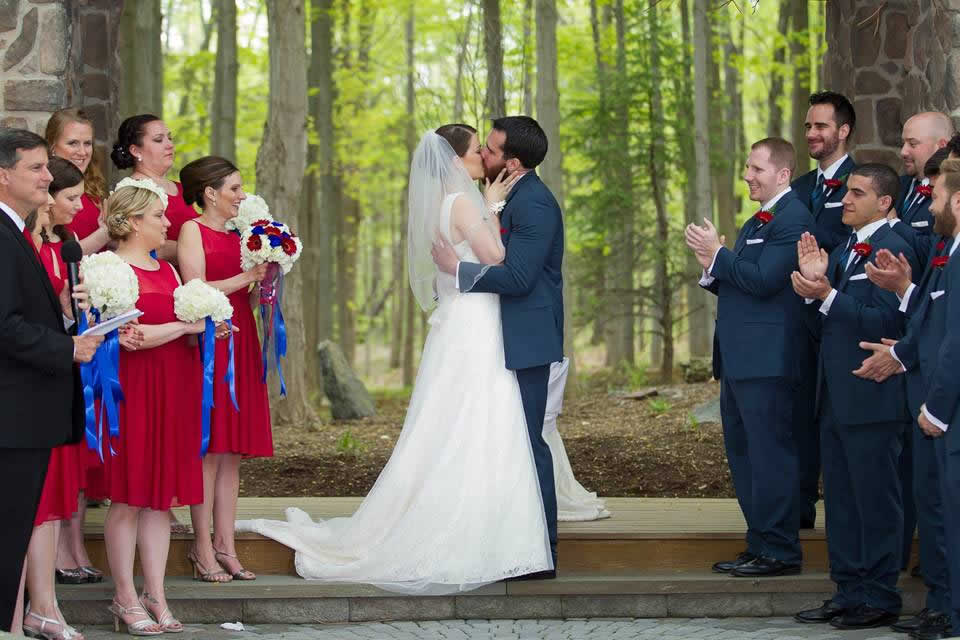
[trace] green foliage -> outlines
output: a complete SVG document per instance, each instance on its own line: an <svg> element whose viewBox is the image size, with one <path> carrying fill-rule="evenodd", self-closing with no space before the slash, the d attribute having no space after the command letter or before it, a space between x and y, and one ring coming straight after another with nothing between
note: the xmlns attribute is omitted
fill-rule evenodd
<svg viewBox="0 0 960 640"><path fill-rule="evenodd" d="M365 452L368 447L353 435L352 430L345 431L337 442L336 449L338 453L355 457Z"/></svg>
<svg viewBox="0 0 960 640"><path fill-rule="evenodd" d="M648 400L648 405L652 412L656 415L666 414L671 408L671 404L666 398L653 397Z"/></svg>

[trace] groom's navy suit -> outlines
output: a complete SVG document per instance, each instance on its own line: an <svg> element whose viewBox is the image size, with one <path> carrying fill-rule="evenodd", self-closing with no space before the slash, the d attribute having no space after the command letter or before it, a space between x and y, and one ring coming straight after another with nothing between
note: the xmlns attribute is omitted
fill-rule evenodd
<svg viewBox="0 0 960 640"><path fill-rule="evenodd" d="M746 538L748 552L773 558L788 564L800 564L802 555L798 539L799 518L794 505L798 484L797 447L793 432L793 411L797 380L796 359L805 339L801 303L791 288L790 275L797 267L797 243L802 234L813 229L813 218L794 192L788 190L774 206L774 219L765 225L752 218L743 225L733 250L721 247L707 276L713 281L701 280L701 285L718 296L713 362L715 379L721 380L721 409L725 447L737 497L748 527Z"/></svg>
<svg viewBox="0 0 960 640"><path fill-rule="evenodd" d="M837 294L820 305L816 315L822 329L818 372L817 411L819 415L827 534L831 576L837 588L833 603L844 608L866 605L894 613L900 612L901 600L896 586L900 568L903 530L903 508L899 472L899 461L907 428L906 386L903 376L892 376L880 384L852 375L870 353L858 347L861 341L878 343L883 338L899 338L905 325L896 296L875 286L866 276L865 264L874 260L878 250L887 249L896 255L902 252L911 262L914 270L919 270L911 249L884 221L869 234L872 255L864 259L852 252L856 237L831 251L827 275Z"/></svg>
<svg viewBox="0 0 960 640"><path fill-rule="evenodd" d="M907 316L907 329L903 338L899 340L893 349L893 354L906 370L907 397L912 436L912 487L915 501L919 539L920 563L923 579L928 590L926 608L946 613L950 611L950 592L945 544L943 504L941 490L941 474L937 459L935 441L920 430L916 420L926 396L930 380L946 330L946 309L949 292L945 288L945 268L932 265L932 259L948 255L954 239L933 234L930 253L932 257L920 281L900 308ZM905 549L912 543L912 532L905 528ZM903 491L909 490L905 483Z"/></svg>
<svg viewBox="0 0 960 640"><path fill-rule="evenodd" d="M900 196L895 206L901 221L892 227L911 247L921 264L925 265L930 256L930 238L934 224L934 220L929 209L931 198L920 195L917 191L920 181L908 175L900 177ZM914 278L919 279L922 274L916 271Z"/></svg>
<svg viewBox="0 0 960 640"><path fill-rule="evenodd" d="M506 249L504 263L490 268L481 276L482 265L460 262L457 273L459 290L499 294L506 368L516 372L541 490L552 551L556 559L557 508L551 452L542 435L551 362L562 361L564 322L561 269L564 241L561 210L553 195L534 172L530 172L519 179L508 196L501 217L501 236Z"/></svg>

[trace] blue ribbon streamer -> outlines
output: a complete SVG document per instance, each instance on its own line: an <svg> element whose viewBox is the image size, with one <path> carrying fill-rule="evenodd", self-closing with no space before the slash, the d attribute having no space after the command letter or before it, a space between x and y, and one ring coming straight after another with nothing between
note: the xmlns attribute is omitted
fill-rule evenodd
<svg viewBox="0 0 960 640"><path fill-rule="evenodd" d="M215 324L209 315L205 320L205 328L201 348L203 364L203 375L201 441L200 457L205 456L209 446L211 430L210 425L211 411L214 405L213 395L215 355Z"/></svg>
<svg viewBox="0 0 960 640"><path fill-rule="evenodd" d="M97 451L101 461L103 461L101 442L97 429L98 424L95 406L96 369L94 363L82 363L79 368L81 377L84 402L85 439L89 449ZM85 313L81 313L77 322L77 335L81 335L89 328Z"/></svg>
<svg viewBox="0 0 960 640"><path fill-rule="evenodd" d="M231 401L236 411L240 412L236 396L235 381L234 338L232 320L226 320L229 332L227 372L224 377L224 381L228 385Z"/></svg>
<svg viewBox="0 0 960 640"><path fill-rule="evenodd" d="M280 383L280 393L281 397L286 397L286 386L282 371L281 358L285 357L287 352L287 332L282 312L283 282L283 275L281 271L276 287L276 296L270 314L271 323L267 322L267 304L261 304L259 309L264 330L264 339L262 347L262 359L263 371L262 382L266 382L269 369L270 341L271 335L275 333L273 358Z"/></svg>
<svg viewBox="0 0 960 640"><path fill-rule="evenodd" d="M103 462L103 425L105 421L108 426L108 435L112 438L119 437L119 417L117 403L123 402L124 398L119 378L119 331L115 329L105 336L105 340L95 353L91 362L83 364L80 369L83 386L86 442L89 448L96 451ZM88 326L85 314L78 319L78 334L82 334ZM95 404L96 399L101 401L100 415L96 415ZM100 313L95 308L92 312L96 321L100 321ZM116 455L111 443L108 448L112 455Z"/></svg>

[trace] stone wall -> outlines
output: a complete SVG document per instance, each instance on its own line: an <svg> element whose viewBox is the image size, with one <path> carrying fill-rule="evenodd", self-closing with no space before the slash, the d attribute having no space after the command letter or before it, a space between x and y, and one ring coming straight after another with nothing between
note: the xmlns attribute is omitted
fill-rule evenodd
<svg viewBox="0 0 960 640"><path fill-rule="evenodd" d="M94 119L98 143L103 144L115 134L116 79L118 66L115 54L122 0L0 0L0 124L25 128L42 133L51 111L67 106L83 106Z"/></svg>
<svg viewBox="0 0 960 640"><path fill-rule="evenodd" d="M830 0L826 5L828 49L823 62L824 87L842 92L853 100L857 112L856 157L860 162L881 161L902 169L899 153L902 124L910 116L920 111L935 110L947 112L960 126L960 0Z"/></svg>

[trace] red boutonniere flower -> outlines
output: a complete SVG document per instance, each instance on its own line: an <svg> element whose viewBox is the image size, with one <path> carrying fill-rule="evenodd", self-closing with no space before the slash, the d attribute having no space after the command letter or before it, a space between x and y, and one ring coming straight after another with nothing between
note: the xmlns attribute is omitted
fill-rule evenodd
<svg viewBox="0 0 960 640"><path fill-rule="evenodd" d="M862 258L866 258L870 256L872 252L872 246L869 241L863 242L859 242L853 245L853 252Z"/></svg>
<svg viewBox="0 0 960 640"><path fill-rule="evenodd" d="M919 185L916 187L916 191L919 196L927 198L930 198L932 194L932 187L929 185Z"/></svg>
<svg viewBox="0 0 960 640"><path fill-rule="evenodd" d="M761 225L766 224L772 221L774 217L773 213L769 211L764 210L760 210L755 213L754 217Z"/></svg>
<svg viewBox="0 0 960 640"><path fill-rule="evenodd" d="M501 227L500 229L500 233L501 235L505 235L507 232L507 230L505 228Z"/></svg>
<svg viewBox="0 0 960 640"><path fill-rule="evenodd" d="M943 251L946 246L946 244L944 240L942 240L937 243L936 248L937 251Z"/></svg>
<svg viewBox="0 0 960 640"><path fill-rule="evenodd" d="M934 268L942 268L946 266L949 260L949 256L935 256L931 261L931 266Z"/></svg>
<svg viewBox="0 0 960 640"><path fill-rule="evenodd" d="M840 179L834 178L824 180L825 187L829 190L834 190L838 189L843 186L844 182Z"/></svg>

